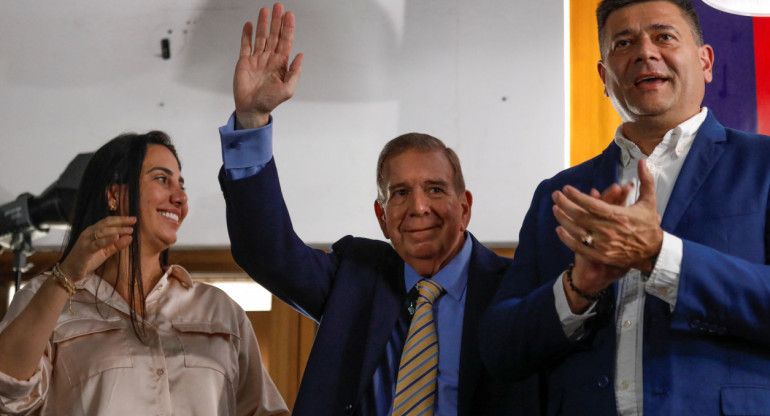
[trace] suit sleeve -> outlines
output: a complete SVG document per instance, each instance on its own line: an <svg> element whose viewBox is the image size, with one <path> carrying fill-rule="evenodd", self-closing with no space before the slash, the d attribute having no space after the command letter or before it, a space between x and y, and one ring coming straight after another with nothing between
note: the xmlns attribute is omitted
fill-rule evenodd
<svg viewBox="0 0 770 416"><path fill-rule="evenodd" d="M218 178L225 197L227 225L231 244L231 250L236 263L248 273L250 277L284 301L316 321L320 319L325 302L330 292L333 279L337 266L337 255L308 247L295 233L281 191L274 158L258 174L238 180L228 179L222 169Z"/></svg>
<svg viewBox="0 0 770 416"><path fill-rule="evenodd" d="M538 232L550 212L550 196L545 182L538 187L521 229L512 268L504 277L497 294L482 321L480 329L480 342L482 357L489 371L498 377L509 380L519 380L531 375L574 349L579 348L580 344L569 340L565 334L556 309L553 288L556 279L569 261L554 250L553 267L544 267L537 259L550 255L539 250L549 251L552 242L542 241L546 236Z"/></svg>
<svg viewBox="0 0 770 416"><path fill-rule="evenodd" d="M763 264L757 264L684 239L682 265L677 302L672 318L672 329L696 332L707 336L724 337L735 337L770 346L770 286L770 266Z"/></svg>

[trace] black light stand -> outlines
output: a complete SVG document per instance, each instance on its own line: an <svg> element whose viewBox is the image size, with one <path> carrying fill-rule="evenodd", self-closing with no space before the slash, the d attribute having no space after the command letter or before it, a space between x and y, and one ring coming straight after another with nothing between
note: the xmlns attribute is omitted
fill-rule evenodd
<svg viewBox="0 0 770 416"><path fill-rule="evenodd" d="M34 252L31 240L39 236L45 235L49 230L48 225L70 223L70 215L74 206L76 194L85 168L93 153L84 153L76 156L68 165L60 177L37 197L27 193L20 194L16 200L0 206L0 249L5 248L11 249L14 254L13 270L15 275L15 288L18 292L23 273L27 272L33 265L25 259Z"/></svg>

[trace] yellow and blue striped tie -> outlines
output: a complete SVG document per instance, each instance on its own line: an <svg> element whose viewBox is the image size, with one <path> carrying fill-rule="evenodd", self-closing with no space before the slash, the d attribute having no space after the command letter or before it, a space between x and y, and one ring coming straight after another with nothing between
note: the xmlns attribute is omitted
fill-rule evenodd
<svg viewBox="0 0 770 416"><path fill-rule="evenodd" d="M400 361L393 405L393 416L410 415L433 416L436 398L436 383L438 372L438 341L433 312L433 303L443 292L443 288L433 280L424 279L416 284L418 291L417 306L411 323Z"/></svg>

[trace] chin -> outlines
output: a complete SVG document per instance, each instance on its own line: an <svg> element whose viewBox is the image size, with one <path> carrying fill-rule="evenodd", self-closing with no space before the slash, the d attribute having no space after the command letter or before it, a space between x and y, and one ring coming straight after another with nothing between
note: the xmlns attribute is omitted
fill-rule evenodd
<svg viewBox="0 0 770 416"><path fill-rule="evenodd" d="M418 262L432 262L439 257L438 251L434 249L429 250L425 249L421 250L413 250L408 252L408 257Z"/></svg>
<svg viewBox="0 0 770 416"><path fill-rule="evenodd" d="M173 245L175 244L177 240L176 236L172 237L174 238L166 238L160 241L160 246L162 247L161 251L168 249Z"/></svg>

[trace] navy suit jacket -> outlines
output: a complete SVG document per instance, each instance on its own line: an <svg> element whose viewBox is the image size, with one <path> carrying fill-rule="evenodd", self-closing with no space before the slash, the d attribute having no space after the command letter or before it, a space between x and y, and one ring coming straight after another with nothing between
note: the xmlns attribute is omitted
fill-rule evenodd
<svg viewBox="0 0 770 416"><path fill-rule="evenodd" d="M662 228L683 240L683 253L677 301L673 312L668 304L648 293L645 301L643 348L643 406L645 415L717 415L770 414L770 266L770 227L768 223L770 191L770 138L725 128L709 113L698 133L678 177L662 220ZM486 366L494 373L513 380L541 370L547 414L582 415L616 415L614 380L616 335L613 296L598 304L598 314L587 322L588 337L581 342L571 342L565 336L554 305L553 286L556 279L574 259L574 254L557 238L551 193L569 183L587 193L592 188L602 190L616 181L620 149L613 143L598 157L564 171L539 185L523 224L514 263L483 320L480 332L487 340L481 349Z"/></svg>
<svg viewBox="0 0 770 416"><path fill-rule="evenodd" d="M361 400L372 382L374 372L407 298L404 282L404 263L389 243L348 236L336 242L329 253L306 246L294 232L281 192L274 159L256 175L238 180L229 180L222 171L219 176L227 207L227 222L234 259L251 277L281 299L320 324L302 380L293 412L297 415L330 415L357 414ZM481 315L493 298L502 277L509 268L512 260L495 255L472 237L473 241L462 334L458 402L458 415L528 415L540 413L534 377L520 383L500 382L492 379L484 368L478 351L477 328Z"/></svg>

